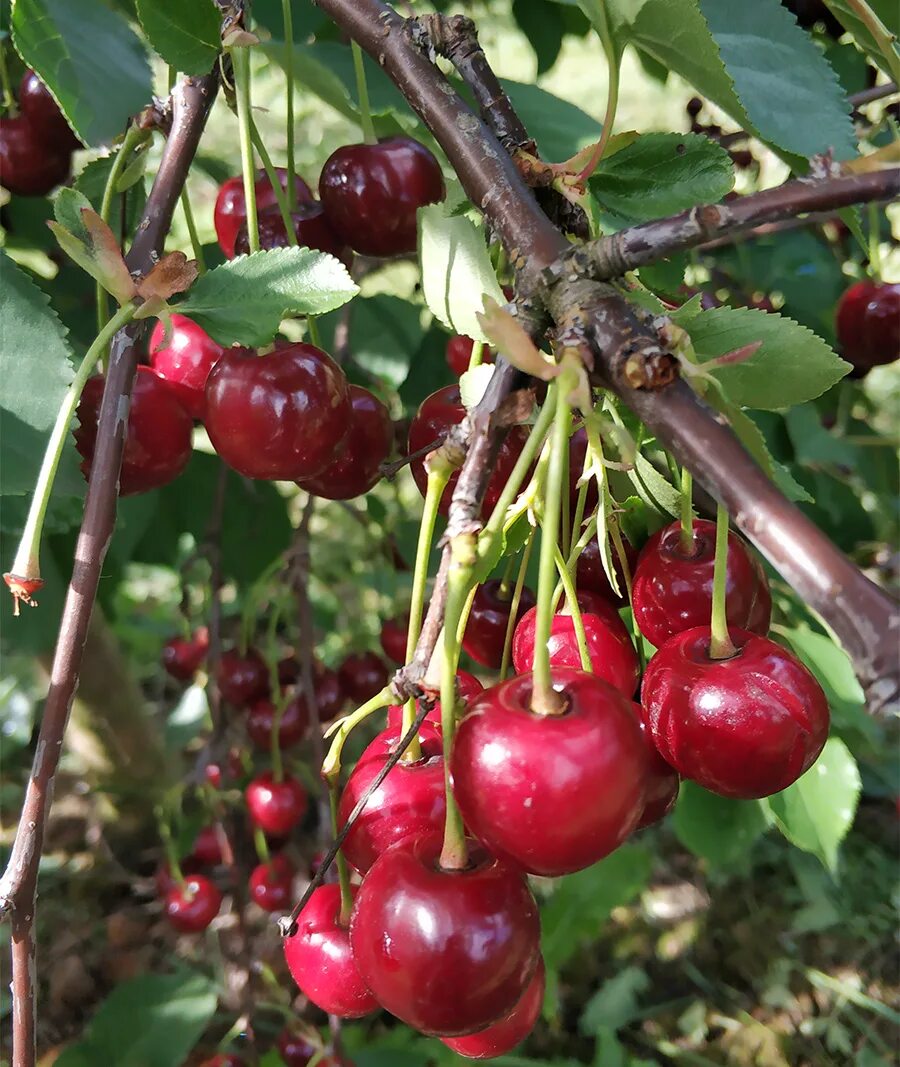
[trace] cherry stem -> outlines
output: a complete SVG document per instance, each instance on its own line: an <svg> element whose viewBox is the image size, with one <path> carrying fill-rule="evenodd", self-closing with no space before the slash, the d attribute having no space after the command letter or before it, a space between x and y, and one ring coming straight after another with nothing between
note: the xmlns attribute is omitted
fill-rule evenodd
<svg viewBox="0 0 900 1067"><path fill-rule="evenodd" d="M684 466L681 473L680 514L681 531L680 536L680 546L682 553L686 556L693 556L695 549L695 545L693 525L694 521L692 501L692 473Z"/></svg>
<svg viewBox="0 0 900 1067"><path fill-rule="evenodd" d="M507 560L498 590L498 595L502 600L510 600L510 587L513 582L513 574L517 565L517 553L509 556Z"/></svg>
<svg viewBox="0 0 900 1067"><path fill-rule="evenodd" d="M258 858L260 862L268 867L271 862L271 855L265 835L261 827L255 826L253 832L253 838L255 850Z"/></svg>
<svg viewBox="0 0 900 1067"><path fill-rule="evenodd" d="M728 630L726 608L726 590L729 523L727 511L721 504L717 504L716 533L711 623L710 659L725 659L735 655L736 649L730 638Z"/></svg>
<svg viewBox="0 0 900 1067"><path fill-rule="evenodd" d="M296 203L294 145L294 90L292 0L282 0L282 11L285 45L284 62L286 109L286 137L288 196L289 209L293 209Z"/></svg>
<svg viewBox="0 0 900 1067"><path fill-rule="evenodd" d="M278 677L276 646L276 635L283 611L282 605L276 604L269 617L267 637L267 647L271 697L274 709L270 738L270 750L274 782L281 783L284 777L283 762L280 744L280 728L285 709L289 701L287 693L282 690Z"/></svg>
<svg viewBox="0 0 900 1067"><path fill-rule="evenodd" d="M0 89L2 89L2 106L7 117L11 117L16 114L15 97L13 91L8 69L6 51L6 42L4 41L0 46Z"/></svg>
<svg viewBox="0 0 900 1067"><path fill-rule="evenodd" d="M884 24L866 0L847 0L847 4L853 12L863 23L874 39L884 59L894 81L900 84L900 60L894 47L895 37Z"/></svg>
<svg viewBox="0 0 900 1067"><path fill-rule="evenodd" d="M633 638L633 643L636 648L642 673L646 663L643 640L633 609L633 581L630 564L625 550L618 520L613 514L609 521L609 535L613 543L623 576L628 603L631 608L631 622Z"/></svg>
<svg viewBox="0 0 900 1067"><path fill-rule="evenodd" d="M456 675L460 651L459 626L468 596L475 557L471 535L462 534L451 543L451 558L448 576L448 592L444 623L443 660L441 678L441 727L444 755L444 768L446 811L443 845L440 858L441 868L448 870L461 870L467 866L468 852L463 821L451 787L450 772L450 760L456 724Z"/></svg>
<svg viewBox="0 0 900 1067"><path fill-rule="evenodd" d="M159 834L162 842L171 877L182 890L185 885L185 880L168 820L162 808L157 808L156 813Z"/></svg>
<svg viewBox="0 0 900 1067"><path fill-rule="evenodd" d="M322 766L322 773L327 779L340 772L342 749L347 737L356 726L370 716L388 705L392 699L392 691L388 685L354 712L342 718L332 725L324 736L333 738L331 745Z"/></svg>
<svg viewBox="0 0 900 1067"><path fill-rule="evenodd" d="M321 339L316 316L312 315L307 315L307 320L306 324L309 337L309 343L321 349Z"/></svg>
<svg viewBox="0 0 900 1067"><path fill-rule="evenodd" d="M251 78L249 53L246 47L236 45L231 51L234 72L235 88L245 200L249 250L251 254L260 251L253 154L251 128L252 124L251 101Z"/></svg>
<svg viewBox="0 0 900 1067"><path fill-rule="evenodd" d="M555 556L557 569L565 592L567 606L572 618L581 661L582 670L588 673L594 673L587 644L587 640L581 610L577 600L577 590L566 565L565 558L557 545Z"/></svg>
<svg viewBox="0 0 900 1067"><path fill-rule="evenodd" d="M345 928L349 925L353 904L350 876L348 865L342 850L338 849L335 858L337 868L340 891L341 907L339 918L339 924ZM338 811L339 793L337 775L327 778L332 839L336 841L338 833Z"/></svg>
<svg viewBox="0 0 900 1067"><path fill-rule="evenodd" d="M351 46L359 102L360 124L362 129L364 142L368 144L376 144L378 140L373 125L362 49L356 41L352 39Z"/></svg>
<svg viewBox="0 0 900 1067"><path fill-rule="evenodd" d="M583 477L590 466L591 456L590 449L586 449L582 469L582 480L578 487L575 510L572 516L570 544L570 558L571 558L574 546L580 536L579 532L583 523L589 487L589 479Z"/></svg>
<svg viewBox="0 0 900 1067"><path fill-rule="evenodd" d="M609 141L614 123L618 104L620 76L620 58L609 30L604 3L598 5L600 17L595 23L608 63L609 84L606 108L600 137L588 161L576 179L579 184L586 182L601 161Z"/></svg>
<svg viewBox="0 0 900 1067"><path fill-rule="evenodd" d="M40 545L45 518L56 474L65 444L70 424L85 385L102 354L106 352L114 334L131 320L137 309L130 303L121 308L104 326L88 350L65 394L47 443L28 513L10 573L22 578L40 578Z"/></svg>
<svg viewBox="0 0 900 1067"><path fill-rule="evenodd" d="M282 187L275 168L258 129L251 115L250 124L250 134L252 143L259 157L276 199L285 229L287 242L290 247L297 247L298 243L291 216L291 204L289 196ZM290 188L293 189L293 179L289 173Z"/></svg>
<svg viewBox="0 0 900 1067"><path fill-rule="evenodd" d="M499 675L499 681L505 680L509 669L513 634L517 623L517 618L528 567L535 540L535 532L532 528L526 542L519 568L510 604L510 612L507 622L503 652Z"/></svg>

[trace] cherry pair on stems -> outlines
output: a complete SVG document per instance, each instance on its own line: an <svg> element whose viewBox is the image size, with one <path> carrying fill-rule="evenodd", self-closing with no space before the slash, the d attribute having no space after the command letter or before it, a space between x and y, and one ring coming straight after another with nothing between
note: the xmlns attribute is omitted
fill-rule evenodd
<svg viewBox="0 0 900 1067"><path fill-rule="evenodd" d="M20 115L0 118L0 182L11 194L23 196L43 196L69 178L72 153L80 144L50 92L34 71L28 69L23 76L16 93Z"/></svg>

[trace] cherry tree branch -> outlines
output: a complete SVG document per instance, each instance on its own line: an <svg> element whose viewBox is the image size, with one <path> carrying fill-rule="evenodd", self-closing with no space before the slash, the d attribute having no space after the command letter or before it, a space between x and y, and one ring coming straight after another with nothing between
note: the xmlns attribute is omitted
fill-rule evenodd
<svg viewBox="0 0 900 1067"><path fill-rule="evenodd" d="M0 914L11 912L13 969L13 1067L33 1067L36 1058L35 1035L36 1007L34 925L39 861L63 739L77 685L83 650L103 564L115 524L119 472L127 427L127 410L137 363L137 342L143 329L133 324L120 331L113 340L99 420L96 450L89 480L83 518L76 545L73 572L65 600L36 751L9 863L0 883ZM164 240L217 90L218 80L215 72L202 78L185 78L172 92L173 114L172 127L145 210L126 261L132 271L149 272L162 251Z"/></svg>

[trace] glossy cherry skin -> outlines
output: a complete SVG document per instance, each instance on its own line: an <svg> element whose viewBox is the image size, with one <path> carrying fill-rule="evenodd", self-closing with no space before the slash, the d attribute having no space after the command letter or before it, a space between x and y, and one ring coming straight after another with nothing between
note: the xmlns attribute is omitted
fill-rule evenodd
<svg viewBox="0 0 900 1067"><path fill-rule="evenodd" d="M296 1034L284 1029L279 1035L276 1042L280 1055L287 1067L305 1067L315 1054L319 1051L319 1047L313 1044L300 1034Z"/></svg>
<svg viewBox="0 0 900 1067"><path fill-rule="evenodd" d="M81 147L80 142L69 125L52 94L34 71L28 69L19 83L18 94L18 103L20 111L31 124L37 137L55 150L71 152Z"/></svg>
<svg viewBox="0 0 900 1067"><path fill-rule="evenodd" d="M190 416L166 384L149 367L138 366L131 399L119 485L119 496L132 495L165 485L174 480L185 468L191 456L193 423ZM103 377L95 376L86 383L76 412L81 425L74 431L76 446L82 458L81 469L85 477L89 476L97 441L97 426L104 385Z"/></svg>
<svg viewBox="0 0 900 1067"><path fill-rule="evenodd" d="M161 897L165 898L169 891L178 884L174 877L170 866L167 860L161 860L155 872L154 879L157 893ZM188 855L181 860L179 865L183 875L186 879L189 875L200 873L201 865L193 855Z"/></svg>
<svg viewBox="0 0 900 1067"><path fill-rule="evenodd" d="M662 757L656 748L642 707L634 701L632 707L640 727L648 756L647 771L645 785L645 799L643 813L636 829L643 829L658 822L673 809L678 797L680 782L680 776Z"/></svg>
<svg viewBox="0 0 900 1067"><path fill-rule="evenodd" d="M364 983L357 968L349 937L349 927L340 923L341 899L339 885L327 884L316 888L297 919L297 931L283 942L286 963L295 982L308 999L323 1011L344 1018L360 1018L378 1009L378 1003ZM351 895L356 895L357 887L351 887Z"/></svg>
<svg viewBox="0 0 900 1067"><path fill-rule="evenodd" d="M221 694L225 700L237 707L246 706L267 695L269 688L269 673L267 665L257 650L249 647L243 656L236 648L223 653L219 663L218 680Z"/></svg>
<svg viewBox="0 0 900 1067"><path fill-rule="evenodd" d="M319 722L328 723L338 716L348 700L338 673L317 663L314 681L314 686L317 703Z"/></svg>
<svg viewBox="0 0 900 1067"><path fill-rule="evenodd" d="M249 879L249 891L251 899L263 910L271 913L289 911L293 904L292 890L294 871L288 859L280 853L272 856L269 863L260 863L251 872Z"/></svg>
<svg viewBox="0 0 900 1067"><path fill-rule="evenodd" d="M0 118L0 184L11 193L22 196L44 196L69 178L71 166L71 154L69 150L48 146L40 137L32 123L24 116Z"/></svg>
<svg viewBox="0 0 900 1067"><path fill-rule="evenodd" d="M196 874L185 877L184 886L175 885L167 893L165 899L165 914L170 923L177 931L185 933L196 933L205 930L218 913L222 900L221 893L211 881L202 875Z"/></svg>
<svg viewBox="0 0 900 1067"><path fill-rule="evenodd" d="M639 675L638 658L626 629L615 608L597 594L578 590L578 600L593 672L598 677L608 682L625 695L631 698L636 688ZM581 660L572 615L564 612L553 615L550 637L548 643L551 665L581 668ZM533 670L537 613L536 607L530 609L519 621L514 632L512 646L512 661L517 674Z"/></svg>
<svg viewBox="0 0 900 1067"><path fill-rule="evenodd" d="M334 459L315 477L297 483L300 487L317 496L332 500L349 500L366 493L381 480L381 466L391 453L393 446L393 424L387 407L366 388L350 384L349 391L352 411L349 429Z"/></svg>
<svg viewBox="0 0 900 1067"><path fill-rule="evenodd" d="M576 584L578 589L582 589L599 594L616 606L626 603L627 591L623 572L616 550L612 549L612 557L619 587L620 596L614 592L604 569L599 544L596 538L591 538L579 557L576 566ZM631 576L633 575L638 559L638 551L628 542L623 539L623 545Z"/></svg>
<svg viewBox="0 0 900 1067"><path fill-rule="evenodd" d="M633 607L636 621L644 637L658 648L673 635L696 626L708 625L711 616L715 542L715 522L700 519L694 521L694 551L687 557L680 548L680 523L673 523L654 534L641 551L633 578ZM739 536L729 532L726 574L726 608L728 625L764 634L768 631L771 612L771 597L766 577L759 562Z"/></svg>
<svg viewBox="0 0 900 1067"><path fill-rule="evenodd" d="M283 750L294 747L305 737L309 729L310 720L308 708L301 694L286 702L281 714L278 730L279 748ZM246 720L247 733L255 747L261 751L267 752L271 750L272 734L276 710L274 705L269 699L263 699L254 703L249 709Z"/></svg>
<svg viewBox="0 0 900 1067"><path fill-rule="evenodd" d="M438 390L426 398L420 406L410 425L408 440L409 453L413 453L430 446L436 447L444 438L449 428L463 421L466 411L461 399L458 385L451 385ZM496 504L527 438L527 429L514 425L508 432L493 463L493 471L486 489L481 514L487 517ZM410 462L410 469L417 486L424 497L427 486L427 476L423 456ZM446 516L459 473L453 473L440 502L440 513Z"/></svg>
<svg viewBox="0 0 900 1067"><path fill-rule="evenodd" d="M245 788L245 799L250 817L254 825L262 829L266 834L281 837L285 836L304 818L308 805L308 797L300 782L289 775L284 775L280 782L276 782L271 772L264 772L253 779Z"/></svg>
<svg viewBox="0 0 900 1067"><path fill-rule="evenodd" d="M420 207L443 200L446 194L440 166L431 152L420 143L408 137L397 136L372 144L354 144L338 148L326 161L319 180L319 195L330 223L339 236L356 251L365 255L381 257L415 253L417 245L416 211Z"/></svg>
<svg viewBox="0 0 900 1067"><path fill-rule="evenodd" d="M206 826L199 831L193 845L191 855L198 864L206 867L215 866L223 862L221 846L217 832L214 826Z"/></svg>
<svg viewBox="0 0 900 1067"><path fill-rule="evenodd" d="M209 373L224 351L200 326L186 316L175 314L171 316L172 328L169 343L165 343L165 325L159 320L152 332L149 350L150 365L159 376L169 384L171 390L193 419L203 419L206 410L205 387Z"/></svg>
<svg viewBox="0 0 900 1067"><path fill-rule="evenodd" d="M793 654L768 638L733 628L729 633L739 652L730 659L709 659L710 628L704 625L674 636L650 661L642 684L642 707L654 742L662 757L685 777L720 795L740 799L762 798L787 788L815 762L827 739L830 718L827 700L817 680Z"/></svg>
<svg viewBox="0 0 900 1067"><path fill-rule="evenodd" d="M230 348L215 365L207 378L205 424L211 440L221 458L240 473L252 478L296 481L315 476L333 461L349 429L352 409L348 384L341 368L325 353L310 344L294 343L277 348L267 356L257 357L250 349Z"/></svg>
<svg viewBox="0 0 900 1067"><path fill-rule="evenodd" d="M209 635L206 627L201 627L189 638L173 637L164 644L162 654L162 665L169 675L181 681L191 680L206 658L209 644Z"/></svg>
<svg viewBox="0 0 900 1067"><path fill-rule="evenodd" d="M300 203L290 216L298 246L329 253L342 261L348 268L352 261L352 253L349 247L339 239L330 226L321 205L316 202ZM261 250L289 247L287 232L280 210L277 206L259 214L258 218L259 240ZM246 218L241 223L234 242L235 256L248 254L250 250Z"/></svg>
<svg viewBox="0 0 900 1067"><path fill-rule="evenodd" d="M440 867L442 836L440 832L415 838L384 853L368 872L358 893L351 922L350 940L363 981L383 1007L422 1033L451 1037L484 1029L508 1014L520 999L535 970L539 954L539 923L537 907L524 879L472 841L467 869L447 872Z"/></svg>
<svg viewBox="0 0 900 1067"><path fill-rule="evenodd" d="M398 665L406 663L406 649L409 621L408 615L401 618L385 620L382 625L380 640L383 651L389 660Z"/></svg>
<svg viewBox="0 0 900 1067"><path fill-rule="evenodd" d="M499 579L490 579L478 588L475 594L462 642L463 649L478 663L491 669L500 669L508 624L511 612L513 590L510 586L508 596L501 595L502 583ZM536 600L531 590L523 585L517 615L519 620L535 606Z"/></svg>
<svg viewBox="0 0 900 1067"><path fill-rule="evenodd" d="M900 285L864 280L853 285L843 294L839 302L836 317L836 328L843 355L859 371L865 371L874 366L888 364L900 357Z"/></svg>
<svg viewBox="0 0 900 1067"><path fill-rule="evenodd" d="M461 717L465 712L468 705L484 688L482 684L475 676L464 670L459 670L456 676L457 696L458 694L457 716ZM429 724L440 730L442 725L442 708L440 700L435 700L433 707L426 716L422 725ZM403 707L398 705L388 706L387 721L389 729L399 729L402 722Z"/></svg>
<svg viewBox="0 0 900 1067"><path fill-rule="evenodd" d="M409 763L401 761L395 765L372 795L344 841L343 850L347 861L362 874L368 871L379 856L396 843L442 828L446 809L442 743L423 730L420 735L422 754L420 759ZM338 826L342 828L356 805L389 758L391 749L383 738L377 747L374 742L367 749L350 775L342 793L338 813ZM401 730L396 730L396 740L401 736Z"/></svg>
<svg viewBox="0 0 900 1067"><path fill-rule="evenodd" d="M451 758L452 786L466 825L494 854L535 875L558 876L585 868L612 852L636 828L644 808L647 753L629 699L598 677L567 667L552 667L553 688L564 695L568 709L561 715L538 715L531 710L532 675L520 675L487 690L477 698L458 727Z"/></svg>
<svg viewBox="0 0 900 1067"><path fill-rule="evenodd" d="M388 672L384 663L373 651L349 654L340 667L338 672L341 685L349 700L360 705L373 697L387 684Z"/></svg>
<svg viewBox="0 0 900 1067"><path fill-rule="evenodd" d="M241 224L245 222L247 214L242 175L229 178L220 188L214 210L214 224L219 244L228 259L233 258L235 242ZM274 189L263 170L257 172L255 187L257 209L258 215L277 205ZM305 181L295 174L294 185L297 204L313 203L314 199L311 190ZM281 188L287 190L288 177L286 168L275 168Z"/></svg>
<svg viewBox="0 0 900 1067"><path fill-rule="evenodd" d="M468 370L475 342L472 338L464 335L455 335L448 340L446 347L446 360L451 371L458 377ZM494 358L488 344L482 344L481 363L494 363Z"/></svg>
<svg viewBox="0 0 900 1067"><path fill-rule="evenodd" d="M441 1039L444 1044L461 1056L477 1060L491 1059L508 1053L525 1039L534 1027L543 1005L545 990L545 969L543 959L539 958L538 965L525 991L516 1005L507 1016L483 1030L467 1036Z"/></svg>

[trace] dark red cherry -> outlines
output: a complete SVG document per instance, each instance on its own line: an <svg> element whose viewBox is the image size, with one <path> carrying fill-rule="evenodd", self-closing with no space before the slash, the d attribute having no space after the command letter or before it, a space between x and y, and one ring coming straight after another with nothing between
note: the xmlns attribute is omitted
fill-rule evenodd
<svg viewBox="0 0 900 1067"><path fill-rule="evenodd" d="M170 923L177 931L185 933L197 933L206 929L218 913L222 900L221 893L211 881L202 875L190 875L185 878L183 886L175 885L167 892L165 900L165 913Z"/></svg>
<svg viewBox="0 0 900 1067"><path fill-rule="evenodd" d="M578 590L578 603L581 613L593 673L629 697L633 695L638 682L639 666L637 655L623 622L613 606L596 593ZM572 616L565 608L553 616L550 637L548 643L551 665L581 668L581 660ZM531 672L534 662L537 610L535 606L523 615L515 629L512 645L512 662L517 673Z"/></svg>
<svg viewBox="0 0 900 1067"><path fill-rule="evenodd" d="M658 822L674 808L679 792L680 778L677 772L662 758L653 741L651 732L647 726L643 708L634 701L632 707L639 725L648 755L648 761L645 788L645 799L643 813L636 829L643 829Z"/></svg>
<svg viewBox="0 0 900 1067"><path fill-rule="evenodd" d="M207 409L205 423L211 440L221 458L240 473L252 478L296 481L316 475L333 461L349 429L352 409L348 384L341 368L325 353L310 344L296 343L280 347L260 358L249 348L228 349L209 373L206 390Z"/></svg>
<svg viewBox="0 0 900 1067"><path fill-rule="evenodd" d="M703 625L673 636L649 663L642 685L642 706L654 743L665 760L687 778L720 795L740 799L762 798L787 788L815 762L827 739L829 720L828 702L817 680L793 654L767 638L734 628L729 633L739 652L729 659L714 660L709 658L710 628Z"/></svg>
<svg viewBox="0 0 900 1067"><path fill-rule="evenodd" d="M159 896L164 898L172 888L178 884L172 872L170 865L167 860L162 860L156 870L154 877L156 889ZM189 855L180 861L180 866L182 873L185 877L199 872L201 866L194 856Z"/></svg>
<svg viewBox="0 0 900 1067"><path fill-rule="evenodd" d="M389 678L386 665L373 651L349 654L340 667L338 672L341 685L348 698L359 705L369 700L385 687Z"/></svg>
<svg viewBox="0 0 900 1067"><path fill-rule="evenodd" d="M150 365L159 376L169 384L171 390L192 417L199 420L204 417L206 404L205 387L209 373L224 351L200 326L186 316L172 314L171 319L172 328L169 343L165 343L165 327L162 321L158 321L152 332L149 350Z"/></svg>
<svg viewBox="0 0 900 1067"><path fill-rule="evenodd" d="M372 795L344 841L343 850L348 862L361 873L367 872L377 858L393 844L442 828L446 808L442 743L424 729L420 734L422 754L420 759L409 763L401 761L393 767ZM389 758L392 746L383 737L370 745L353 770L341 795L338 817L339 827L343 827L353 809ZM399 729L387 733L397 740L402 735Z"/></svg>
<svg viewBox="0 0 900 1067"><path fill-rule="evenodd" d="M57 151L66 151L71 152L81 147L81 143L68 123L54 97L35 72L29 69L25 73L19 85L18 94L18 104L21 112L31 124L37 137L49 147Z"/></svg>
<svg viewBox="0 0 900 1067"><path fill-rule="evenodd" d="M368 872L358 893L351 922L350 941L364 982L383 1007L420 1032L441 1036L454 1036L483 1030L512 1012L531 980L539 957L539 923L537 906L524 880L472 841L468 867L447 872L440 867L442 835L436 832L385 852Z"/></svg>
<svg viewBox="0 0 900 1067"><path fill-rule="evenodd" d="M339 236L356 251L365 255L381 257L415 253L417 245L416 211L420 206L444 200L445 188L440 166L431 152L420 143L408 137L397 136L372 144L354 144L338 148L326 161L319 180L319 195L330 223Z"/></svg>
<svg viewBox="0 0 900 1067"><path fill-rule="evenodd" d="M206 826L199 831L192 847L191 855L198 865L206 867L215 866L223 862L222 851L219 836L214 826Z"/></svg>
<svg viewBox="0 0 900 1067"><path fill-rule="evenodd" d="M642 634L658 648L673 635L696 626L707 625L711 615L716 526L714 522L700 519L694 521L694 542L692 552L687 555L681 548L679 523L673 523L654 534L641 551L633 578L633 606L636 620ZM766 577L761 565L746 544L736 533L729 532L725 590L728 626L748 629L763 634L767 633L771 612L771 597Z"/></svg>
<svg viewBox="0 0 900 1067"><path fill-rule="evenodd" d="M279 660L277 667L278 682L280 686L285 687L296 684L300 681L302 674L302 668L299 659L293 655L288 655Z"/></svg>
<svg viewBox="0 0 900 1067"><path fill-rule="evenodd" d="M616 550L612 548L612 557L620 591L620 596L614 593L603 566L598 539L592 538L579 556L576 567L576 584L579 589L584 589L598 594L616 605L625 604L627 593L623 572ZM638 557L638 551L628 542L623 540L623 545L630 572L633 576Z"/></svg>
<svg viewBox="0 0 900 1067"><path fill-rule="evenodd" d="M281 854L276 854L266 863L261 863L252 870L249 879L249 890L251 899L263 910L271 913L275 912L288 911L293 904L292 888L294 871L288 859Z"/></svg>
<svg viewBox="0 0 900 1067"><path fill-rule="evenodd" d="M491 1059L508 1053L524 1040L532 1030L542 1009L545 990L545 969L543 959L539 957L537 969L519 1001L509 1014L484 1030L467 1036L440 1039L446 1046L465 1058L478 1060Z"/></svg>
<svg viewBox="0 0 900 1067"><path fill-rule="evenodd" d="M400 618L385 620L382 625L380 640L383 651L389 660L398 665L403 665L406 661L406 648L409 623L408 615Z"/></svg>
<svg viewBox="0 0 900 1067"><path fill-rule="evenodd" d="M238 1055L230 1054L218 1054L210 1059L204 1061L199 1067L246 1067L246 1061Z"/></svg>
<svg viewBox="0 0 900 1067"><path fill-rule="evenodd" d="M305 701L301 694L285 702L279 722L278 735L280 750L288 749L299 743L307 734L309 727L309 712ZM254 703L249 709L246 721L247 733L256 748L267 752L271 750L273 728L276 710L274 705L269 699L263 699Z"/></svg>
<svg viewBox="0 0 900 1067"><path fill-rule="evenodd" d="M209 635L206 627L201 627L189 638L173 637L164 644L162 654L162 662L165 670L174 678L184 681L192 679L206 658L209 644Z"/></svg>
<svg viewBox="0 0 900 1067"><path fill-rule="evenodd" d="M228 259L233 258L235 241L239 229L247 214L242 175L229 178L220 188L214 210L214 224L219 244ZM277 204L274 190L264 171L260 170L257 174L255 185L256 202L258 215ZM314 199L311 190L305 181L295 174L294 179L295 198L297 204L312 203ZM281 188L286 190L288 182L287 169L275 168Z"/></svg>
<svg viewBox="0 0 900 1067"><path fill-rule="evenodd" d="M596 862L619 846L638 824L644 807L647 754L629 699L598 677L567 667L553 667L553 688L565 697L566 711L558 715L541 715L531 711L532 675L520 675L483 692L473 703L458 727L451 759L452 786L466 825L493 853L531 873L552 876L575 872Z"/></svg>
<svg viewBox="0 0 900 1067"><path fill-rule="evenodd" d="M23 196L44 196L68 179L71 167L71 150L50 146L43 141L29 119L24 116L0 118L0 184L12 194Z"/></svg>
<svg viewBox="0 0 900 1067"><path fill-rule="evenodd" d="M449 429L462 421L466 413L457 384L438 389L423 401L410 425L408 443L410 454L430 446L437 446L444 438ZM488 516L496 504L527 438L527 430L521 426L514 426L508 432L493 463L493 471L486 488L482 511L482 516ZM424 497L427 486L427 476L423 456L411 462L410 468L417 486ZM440 513L448 514L451 498L459 474L454 472L441 499Z"/></svg>
<svg viewBox="0 0 900 1067"><path fill-rule="evenodd" d="M166 384L149 367L138 366L131 399L119 485L120 496L140 493L168 484L183 471L191 455L193 423L190 416ZM105 379L96 375L86 382L77 410L80 425L74 432L75 442L82 459L81 469L85 477L89 476L97 441L97 426Z"/></svg>
<svg viewBox="0 0 900 1067"><path fill-rule="evenodd" d="M276 782L271 772L264 772L255 777L245 788L245 798L251 821L267 834L280 837L287 835L304 817L308 804L307 794L298 780L286 774L280 782Z"/></svg>
<svg viewBox="0 0 900 1067"><path fill-rule="evenodd" d="M349 267L352 261L352 250L337 237L329 224L321 205L316 202L300 203L290 214L298 246L330 253ZM260 250L268 250L290 246L286 228L279 208L275 206L259 214L258 223ZM234 252L235 256L248 254L250 250L246 217L241 224L234 242Z"/></svg>
<svg viewBox="0 0 900 1067"><path fill-rule="evenodd" d="M308 999L323 1011L344 1018L360 1018L378 1009L378 1003L364 983L357 968L349 936L349 926L340 923L341 901L340 887L334 883L316 888L298 917L296 933L284 940L285 961L295 982ZM355 896L358 890L351 886L351 894Z"/></svg>
<svg viewBox="0 0 900 1067"><path fill-rule="evenodd" d="M839 301L836 316L836 331L843 355L859 371L865 371L874 366L886 364L900 358L900 284L881 283L870 280L864 280L856 283L846 290Z"/></svg>
<svg viewBox="0 0 900 1067"><path fill-rule="evenodd" d="M446 360L451 371L458 377L468 370L475 342L470 337L463 335L455 335L448 340L446 347ZM488 344L482 344L481 363L491 363L495 360Z"/></svg>
<svg viewBox="0 0 900 1067"><path fill-rule="evenodd" d="M339 715L347 701L347 697L340 678L337 672L320 664L316 664L315 669L314 686L317 704L319 720L322 724L330 722Z"/></svg>
<svg viewBox="0 0 900 1067"><path fill-rule="evenodd" d="M313 1044L302 1035L293 1033L288 1030L284 1030L279 1035L276 1043L282 1059L287 1067L305 1067L312 1058L320 1051L319 1047Z"/></svg>
<svg viewBox="0 0 900 1067"><path fill-rule="evenodd" d="M237 707L242 707L262 698L268 694L270 681L268 667L259 652L253 648L248 648L243 656L236 648L224 652L220 660L218 672L218 680L222 698Z"/></svg>
<svg viewBox="0 0 900 1067"><path fill-rule="evenodd" d="M508 592L503 592L503 582L492 578L479 587L475 594L462 642L463 649L478 663L493 670L501 667L508 623L511 612L512 586L508 586ZM535 596L528 587L523 586L516 619L521 619L536 603Z"/></svg>
<svg viewBox="0 0 900 1067"><path fill-rule="evenodd" d="M468 705L484 688L482 684L475 676L464 670L459 670L456 676L457 690L460 704L456 707L459 718L463 715ZM440 731L442 723L442 712L440 700L435 700L433 707L428 713L423 724L430 724ZM389 729L400 728L402 720L403 706L392 705L388 707L387 722Z"/></svg>
<svg viewBox="0 0 900 1067"><path fill-rule="evenodd" d="M317 496L333 500L348 500L368 492L381 478L381 466L389 456L393 447L393 424L387 407L366 388L350 384L349 391L352 411L349 429L333 460L315 477L297 482L300 487Z"/></svg>

